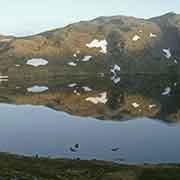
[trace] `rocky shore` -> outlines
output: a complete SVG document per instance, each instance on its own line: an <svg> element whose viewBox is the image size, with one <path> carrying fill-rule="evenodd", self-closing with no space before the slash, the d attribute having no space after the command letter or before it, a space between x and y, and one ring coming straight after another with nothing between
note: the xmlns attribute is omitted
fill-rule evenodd
<svg viewBox="0 0 180 180"><path fill-rule="evenodd" d="M131 165L121 165L109 162L99 161L95 160L87 161L79 160L57 159L44 158L36 156L34 157L28 157L8 154L6 153L0 153L0 178L4 180L73 180L106 180L173 180L180 180L180 165L135 165L137 166Z"/></svg>

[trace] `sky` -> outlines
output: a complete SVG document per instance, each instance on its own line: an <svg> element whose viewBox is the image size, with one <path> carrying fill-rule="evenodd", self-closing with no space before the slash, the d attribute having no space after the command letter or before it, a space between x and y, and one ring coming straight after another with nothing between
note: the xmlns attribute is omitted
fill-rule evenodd
<svg viewBox="0 0 180 180"><path fill-rule="evenodd" d="M147 1L143 0L83 0L21 0L0 0L0 34L20 36L24 36L34 34L48 30L65 26L65 25L82 20L89 20L99 16L125 15L138 17L143 18L147 18L156 16L164 14L168 12L174 12L180 14L180 0L151 0Z"/></svg>

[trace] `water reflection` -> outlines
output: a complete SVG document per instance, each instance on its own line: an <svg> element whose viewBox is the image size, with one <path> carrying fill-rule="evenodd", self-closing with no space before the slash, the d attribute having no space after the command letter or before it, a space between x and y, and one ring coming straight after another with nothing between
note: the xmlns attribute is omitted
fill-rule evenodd
<svg viewBox="0 0 180 180"><path fill-rule="evenodd" d="M82 118L74 116L71 116L65 113L52 110L42 106L18 105L0 104L0 112L1 116L0 127L0 147L1 151L11 152L20 154L67 158L94 159L109 160L124 163L180 163L180 158L179 154L180 146L179 135L180 125L170 126L161 122L145 118L139 119L135 119L128 121L124 121L120 123L116 121L102 121L91 118Z"/></svg>
<svg viewBox="0 0 180 180"><path fill-rule="evenodd" d="M180 163L179 155L180 145L179 137L180 125L177 123L180 119L180 79L170 76L121 76L120 81L116 83L111 78L101 77L55 77L52 79L43 79L39 80L23 79L14 81L9 78L8 81L2 81L0 85L0 112L1 116L0 127L0 147L1 151L13 152L21 154L32 155L36 154L55 157L89 159L97 159L110 160L118 162L133 163ZM159 120L155 120L149 119L148 117ZM166 124L172 122L175 124Z"/></svg>
<svg viewBox="0 0 180 180"><path fill-rule="evenodd" d="M169 76L145 76L141 75L131 76L125 76L121 75L121 81L117 83L108 78L104 77L95 78L93 77L56 77L52 79L34 80L23 80L15 81L10 79L6 82L1 82L0 87L0 102L4 103L21 104L43 105L58 111L63 111L78 116L88 117L93 117L104 120L108 119L121 121L139 117L144 117L157 118L167 122L176 122L180 120L180 78Z"/></svg>

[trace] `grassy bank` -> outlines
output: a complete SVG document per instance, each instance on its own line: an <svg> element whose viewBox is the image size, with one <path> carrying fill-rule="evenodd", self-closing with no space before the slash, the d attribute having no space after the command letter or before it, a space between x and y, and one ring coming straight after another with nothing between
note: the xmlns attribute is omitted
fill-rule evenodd
<svg viewBox="0 0 180 180"><path fill-rule="evenodd" d="M180 166L176 165L160 165L154 166L148 165L140 166L136 166L120 165L108 162L98 161L93 160L91 161L71 160L63 159L54 159L31 157L27 157L7 154L2 152L0 155L0 179L7 180L14 179L31 180L180 180Z"/></svg>

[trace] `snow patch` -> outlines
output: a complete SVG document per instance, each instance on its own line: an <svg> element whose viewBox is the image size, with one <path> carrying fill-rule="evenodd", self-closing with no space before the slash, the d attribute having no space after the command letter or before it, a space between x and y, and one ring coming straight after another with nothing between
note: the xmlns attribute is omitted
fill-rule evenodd
<svg viewBox="0 0 180 180"><path fill-rule="evenodd" d="M140 36L136 35L133 35L135 36L131 39L134 41L136 41L140 40Z"/></svg>
<svg viewBox="0 0 180 180"><path fill-rule="evenodd" d="M84 58L80 61L86 62L92 59L92 56L84 56Z"/></svg>
<svg viewBox="0 0 180 180"><path fill-rule="evenodd" d="M170 48L166 49L163 49L164 56L168 59L170 59L172 55L171 56L171 52Z"/></svg>
<svg viewBox="0 0 180 180"><path fill-rule="evenodd" d="M82 87L84 91L88 92L92 91L92 89L86 86L85 86L83 87Z"/></svg>
<svg viewBox="0 0 180 180"><path fill-rule="evenodd" d="M119 73L121 69L119 65L115 64L113 68L112 67L111 72L115 75L116 75L116 71L119 71Z"/></svg>
<svg viewBox="0 0 180 180"><path fill-rule="evenodd" d="M44 66L48 64L48 61L44 59L40 58L32 58L34 59L27 60L26 64L29 65L36 67L40 66Z"/></svg>
<svg viewBox="0 0 180 180"><path fill-rule="evenodd" d="M77 84L75 83L71 83L73 84L69 84L68 87L72 88L77 86Z"/></svg>
<svg viewBox="0 0 180 180"><path fill-rule="evenodd" d="M104 54L108 53L107 52L107 46L108 44L106 40L100 40L94 39L91 43L87 43L86 46L89 48L101 48L100 52Z"/></svg>
<svg viewBox="0 0 180 180"><path fill-rule="evenodd" d="M0 75L0 79L8 79L8 76L6 76Z"/></svg>
<svg viewBox="0 0 180 180"><path fill-rule="evenodd" d="M74 55L73 53L73 57L77 57L77 56L76 52Z"/></svg>
<svg viewBox="0 0 180 180"><path fill-rule="evenodd" d="M113 84L118 84L120 82L121 78L119 77L113 76L112 78L111 76L111 80L115 83Z"/></svg>
<svg viewBox="0 0 180 180"><path fill-rule="evenodd" d="M178 64L178 62L175 58L174 63L177 64Z"/></svg>
<svg viewBox="0 0 180 180"><path fill-rule="evenodd" d="M92 102L94 104L103 103L101 104L106 104L108 100L107 97L107 92L104 92L98 95L100 96L97 97L90 97L86 98L86 101Z"/></svg>
<svg viewBox="0 0 180 180"><path fill-rule="evenodd" d="M8 79L0 79L0 82L8 82Z"/></svg>
<svg viewBox="0 0 180 180"><path fill-rule="evenodd" d="M156 107L158 105L154 104L150 104L152 105L149 105L150 110L151 109Z"/></svg>
<svg viewBox="0 0 180 180"><path fill-rule="evenodd" d="M119 65L115 64L113 68L110 70L113 74L113 77L112 75L111 79L115 84L119 83L121 79L119 79L121 78L117 76L117 72L120 72L121 69Z"/></svg>
<svg viewBox="0 0 180 180"><path fill-rule="evenodd" d="M71 66L77 66L77 64L73 62L69 62L68 65Z"/></svg>
<svg viewBox="0 0 180 180"><path fill-rule="evenodd" d="M8 80L8 76L6 76L0 75L0 82L7 82Z"/></svg>
<svg viewBox="0 0 180 180"><path fill-rule="evenodd" d="M34 85L36 86L33 86L29 88L27 88L28 93L29 92L36 93L44 92L48 90L48 87L46 86L40 86Z"/></svg>
<svg viewBox="0 0 180 180"><path fill-rule="evenodd" d="M165 96L166 95L170 95L171 91L171 88L170 87L166 87L162 93L163 94L160 94Z"/></svg>
<svg viewBox="0 0 180 180"><path fill-rule="evenodd" d="M140 104L138 104L135 102L131 104L133 105L132 106L135 108L141 107L140 106Z"/></svg>
<svg viewBox="0 0 180 180"><path fill-rule="evenodd" d="M16 67L20 67L22 65L16 64L15 65Z"/></svg>
<svg viewBox="0 0 180 180"><path fill-rule="evenodd" d="M156 36L157 38L157 35L152 33L150 33L149 37L155 38Z"/></svg>
<svg viewBox="0 0 180 180"><path fill-rule="evenodd" d="M79 96L80 96L80 93L76 90L72 91L75 92L73 93Z"/></svg>
<svg viewBox="0 0 180 180"><path fill-rule="evenodd" d="M8 80L8 76L6 76L0 75L0 82L7 82Z"/></svg>

